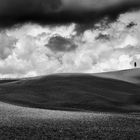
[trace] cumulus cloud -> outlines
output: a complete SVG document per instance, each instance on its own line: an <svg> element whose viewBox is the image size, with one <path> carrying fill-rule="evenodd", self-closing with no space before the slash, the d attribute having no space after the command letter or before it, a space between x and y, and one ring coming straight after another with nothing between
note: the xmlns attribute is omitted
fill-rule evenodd
<svg viewBox="0 0 140 140"><path fill-rule="evenodd" d="M9 36L4 32L3 31L0 35L0 58L2 59L6 59L12 52L12 51L14 48L17 40L14 38L10 36Z"/></svg>
<svg viewBox="0 0 140 140"><path fill-rule="evenodd" d="M88 73L103 72L116 70L120 70L134 67L135 60L140 67L140 13L138 10L137 12L131 12L120 15L116 22L111 23L106 27L101 29L99 28L92 28L85 30L82 34L78 35L76 31L76 24L72 24L59 26L43 26L35 24L26 24L22 26L15 28L5 30L0 33L0 58L0 77L23 77L43 75L57 73L73 73L77 72ZM102 26L102 24L98 23L98 26ZM133 25L129 26L133 21Z"/></svg>

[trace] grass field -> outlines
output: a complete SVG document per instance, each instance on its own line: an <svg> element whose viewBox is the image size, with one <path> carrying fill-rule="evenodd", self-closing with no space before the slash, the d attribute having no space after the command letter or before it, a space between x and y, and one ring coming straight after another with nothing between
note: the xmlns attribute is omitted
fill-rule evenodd
<svg viewBox="0 0 140 140"><path fill-rule="evenodd" d="M140 114L131 114L109 113L100 113L94 112L90 113L86 112L79 112L59 111L55 111L39 109L35 109L6 104L1 102L0 105L0 139L3 140L44 140L48 139L53 140L74 140L72 139L81 140L101 140L99 139L106 140L114 140L118 139L129 140L140 140Z"/></svg>

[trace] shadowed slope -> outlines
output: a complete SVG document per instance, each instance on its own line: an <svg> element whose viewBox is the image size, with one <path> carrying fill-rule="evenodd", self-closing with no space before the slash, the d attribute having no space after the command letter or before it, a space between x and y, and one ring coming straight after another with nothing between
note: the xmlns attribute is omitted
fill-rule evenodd
<svg viewBox="0 0 140 140"><path fill-rule="evenodd" d="M34 107L48 109L71 110L95 111L140 111L140 85L132 83L119 80L111 79L110 77L104 76L97 77L98 74L93 75L89 74L61 74L59 75L53 75L28 79L22 79L18 81L0 84L0 101L8 102L9 103L16 104L24 106ZM129 75L130 70L124 72ZM121 76L121 72L119 72L120 78ZM114 73L116 76L118 72ZM135 71L134 69L130 72Z"/></svg>

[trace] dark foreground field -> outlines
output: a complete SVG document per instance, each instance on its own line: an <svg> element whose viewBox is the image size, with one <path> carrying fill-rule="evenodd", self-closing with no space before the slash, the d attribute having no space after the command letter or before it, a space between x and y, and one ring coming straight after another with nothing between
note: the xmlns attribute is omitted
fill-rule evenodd
<svg viewBox="0 0 140 140"><path fill-rule="evenodd" d="M0 140L118 140L140 140L140 114L130 114L108 113L98 113L78 112L60 111L56 111L37 109L33 109L24 107L20 107L13 105L6 104L1 102L0 105Z"/></svg>
<svg viewBox="0 0 140 140"><path fill-rule="evenodd" d="M97 139L110 140L116 139L125 140L140 140L140 77L139 79L140 69L136 69L134 70L129 70L109 73L97 74L61 74L45 76L33 78L9 80L0 80L0 140L45 140L50 139L63 140L91 140Z"/></svg>

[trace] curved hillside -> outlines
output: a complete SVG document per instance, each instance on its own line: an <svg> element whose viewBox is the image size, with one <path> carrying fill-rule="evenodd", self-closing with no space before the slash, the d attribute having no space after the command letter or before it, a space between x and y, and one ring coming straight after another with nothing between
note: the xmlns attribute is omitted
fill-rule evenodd
<svg viewBox="0 0 140 140"><path fill-rule="evenodd" d="M69 110L92 111L118 111L122 112L129 111L140 111L140 85L134 83L129 81L128 82L116 79L113 76L112 80L111 77L107 78L107 76L102 76L97 75L85 74L62 74L58 75L54 75L46 76L42 77L23 79L16 81L5 83L0 84L0 101L14 104L36 108L52 109L65 110ZM130 70L128 70L125 75L129 75ZM120 76L121 72L118 72ZM116 75L117 71L115 74Z"/></svg>

